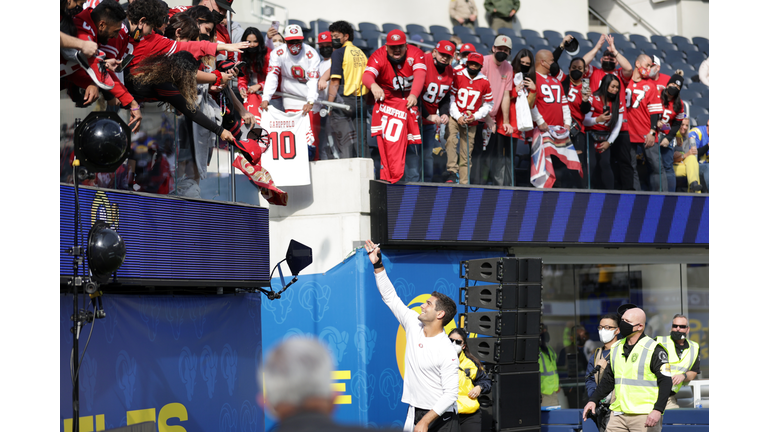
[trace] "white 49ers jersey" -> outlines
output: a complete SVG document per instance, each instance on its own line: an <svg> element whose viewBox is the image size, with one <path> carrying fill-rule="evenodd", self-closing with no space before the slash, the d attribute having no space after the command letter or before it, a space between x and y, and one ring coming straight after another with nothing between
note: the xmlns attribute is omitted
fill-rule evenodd
<svg viewBox="0 0 768 432"><path fill-rule="evenodd" d="M277 187L305 185L310 184L308 152L308 146L314 142L309 115L303 115L299 112L293 113L285 113L271 106L267 111L261 111L261 127L268 132L270 145L269 149L262 154L261 159L262 166L269 171Z"/></svg>
<svg viewBox="0 0 768 432"><path fill-rule="evenodd" d="M302 44L302 49L298 55L293 55L288 49L286 44L271 52L268 72L263 93L262 100L270 100L277 88L278 82L278 77L282 77L281 86L282 92L304 97L305 101L288 97L283 97L284 109L289 110L299 110L308 102L315 102L318 98L317 84L320 76L319 69L321 58L315 49L306 44Z"/></svg>

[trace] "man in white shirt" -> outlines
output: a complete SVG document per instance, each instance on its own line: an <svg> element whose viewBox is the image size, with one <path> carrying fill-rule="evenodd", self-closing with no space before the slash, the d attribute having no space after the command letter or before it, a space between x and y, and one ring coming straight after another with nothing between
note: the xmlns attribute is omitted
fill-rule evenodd
<svg viewBox="0 0 768 432"><path fill-rule="evenodd" d="M403 431L424 432L459 432L459 426L457 410L459 361L456 353L443 327L452 320L456 313L456 306L453 300L438 292L433 292L431 297L421 307L421 314L407 307L397 295L395 290L385 271L378 246L368 239L365 246L373 265L377 286L384 301L404 328L406 334L405 367L402 402L410 405Z"/></svg>
<svg viewBox="0 0 768 432"><path fill-rule="evenodd" d="M313 135L316 141L320 131L320 119L319 112L313 111L313 107L318 97L318 81L320 77L319 67L322 59L315 49L304 43L303 33L299 25L290 25L286 27L285 34L286 45L278 47L270 54L269 69L263 92L261 108L263 112L268 110L269 102L277 89L279 78L282 92L306 98L306 101L290 97L282 97L286 113L301 111L303 115L310 114ZM310 154L310 160L315 160L314 154Z"/></svg>

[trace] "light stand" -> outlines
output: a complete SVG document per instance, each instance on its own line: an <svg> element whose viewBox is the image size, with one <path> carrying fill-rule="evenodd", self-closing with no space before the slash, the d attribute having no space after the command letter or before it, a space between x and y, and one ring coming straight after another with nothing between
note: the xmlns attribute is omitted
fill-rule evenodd
<svg viewBox="0 0 768 432"><path fill-rule="evenodd" d="M79 182L92 177L94 172L112 172L127 159L130 141L130 129L115 112L92 112L82 123L78 118L75 122L75 157L73 161L74 209L74 246L68 249L68 253L73 256L73 275L66 284L73 290L73 313L70 318L73 322L73 326L70 330L73 334L73 345L71 357L72 402L73 406L72 431L79 432L79 372L80 364L79 341L80 333L85 324L89 323L93 324L94 319L105 317L98 284L107 282L110 274L114 273L125 258L125 248L121 238L102 221L97 221L89 233L88 243L85 247L79 244L81 233L81 217L79 205ZM78 295L81 288L90 296L93 307L93 312L87 310L83 301L83 308L78 308ZM88 269L80 269L84 264L84 256L88 257ZM106 244L105 239L111 240L111 244ZM82 160L84 167L80 167Z"/></svg>
<svg viewBox="0 0 768 432"><path fill-rule="evenodd" d="M268 290L258 287L255 289L265 294L269 300L281 299L281 294L290 286L298 280L298 276L301 270L302 270L312 263L312 249L292 239L286 254L286 258L277 263L273 268L269 279L271 284L272 275L275 269L278 270L283 287L280 291L276 292L271 288ZM279 265L286 261L293 276L292 280L286 285L282 270Z"/></svg>

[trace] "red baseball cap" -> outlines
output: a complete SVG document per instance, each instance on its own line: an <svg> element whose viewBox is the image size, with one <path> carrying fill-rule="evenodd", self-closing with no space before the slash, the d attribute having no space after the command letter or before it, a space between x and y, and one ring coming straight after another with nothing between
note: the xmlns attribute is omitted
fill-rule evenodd
<svg viewBox="0 0 768 432"><path fill-rule="evenodd" d="M387 46L394 46L406 44L406 37L404 32L398 29L394 29L387 34L386 43Z"/></svg>
<svg viewBox="0 0 768 432"><path fill-rule="evenodd" d="M468 55L466 59L467 63L472 62L478 63L482 66L484 62L484 59L482 55L478 53L474 52L473 52Z"/></svg>
<svg viewBox="0 0 768 432"><path fill-rule="evenodd" d="M453 56L455 50L454 46L450 41L446 40L442 40L437 44L436 48L437 52L438 52L445 55Z"/></svg>
<svg viewBox="0 0 768 432"><path fill-rule="evenodd" d="M476 52L476 51L475 47L471 44L470 43L466 43L460 46L460 53L462 54L466 52Z"/></svg>
<svg viewBox="0 0 768 432"><path fill-rule="evenodd" d="M318 43L331 43L332 41L332 36L330 32L326 31L319 34L317 40Z"/></svg>

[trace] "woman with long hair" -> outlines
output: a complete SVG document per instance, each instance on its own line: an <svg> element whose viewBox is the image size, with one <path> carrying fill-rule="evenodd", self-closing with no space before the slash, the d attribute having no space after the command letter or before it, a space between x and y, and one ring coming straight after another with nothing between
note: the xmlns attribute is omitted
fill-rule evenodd
<svg viewBox="0 0 768 432"><path fill-rule="evenodd" d="M610 148L618 136L623 119L624 107L620 100L624 97L620 93L620 81L613 73L604 76L598 89L590 98L592 110L585 115L584 124L590 135L590 141L595 147L595 157L590 160L590 177L596 180L597 186L603 189L614 189L614 175L611 165Z"/></svg>
<svg viewBox="0 0 768 432"><path fill-rule="evenodd" d="M582 57L574 57L570 63L568 76L563 79L562 83L563 91L566 96L572 119L578 126L571 130L571 139L576 150L583 169L587 174L581 179L582 183L582 188L587 188L591 182L588 175L589 171L587 161L587 155L589 154L589 160L594 159L594 151L588 148L584 124L584 120L586 113L590 112L592 107L589 98L590 89L588 85L584 87L582 78L588 66Z"/></svg>
<svg viewBox="0 0 768 432"><path fill-rule="evenodd" d="M481 393L489 393L491 388L491 381L485 372L482 364L469 350L467 344L467 333L462 328L454 328L449 334L449 338L453 344L460 361L459 372L459 390L457 403L459 410L459 420L461 432L481 432L481 414L479 410L480 405L477 399Z"/></svg>
<svg viewBox="0 0 768 432"><path fill-rule="evenodd" d="M523 79L522 83L510 91L510 98L509 119L513 129L511 134L512 138L512 153L513 161L517 151L518 146L527 142L533 135L533 131L521 132L517 123L517 98L518 90L526 90L528 95L527 103L528 109L532 108L535 98L536 85L535 84L535 70L533 67L534 54L529 50L523 47L514 57L511 62L514 76L521 72ZM530 171L520 182L515 181L515 185L522 186L530 186ZM515 176L514 162L511 175Z"/></svg>
<svg viewBox="0 0 768 432"><path fill-rule="evenodd" d="M257 94L263 87L266 80L271 51L266 45L261 31L253 27L248 27L244 32L242 38L242 42L249 42L249 47L244 49L241 57L245 64L241 69L241 73L238 79L238 88L244 105L248 111L260 120L260 115L261 95Z"/></svg>
<svg viewBox="0 0 768 432"><path fill-rule="evenodd" d="M678 70L669 80L667 85L661 93L660 97L663 109L662 115L657 124L657 138L661 155L662 174L662 185L665 177L668 185L665 191L675 192L676 188L676 180L674 168L674 155L675 137L685 117L685 113L684 106L680 98L680 91L684 82L681 70Z"/></svg>

